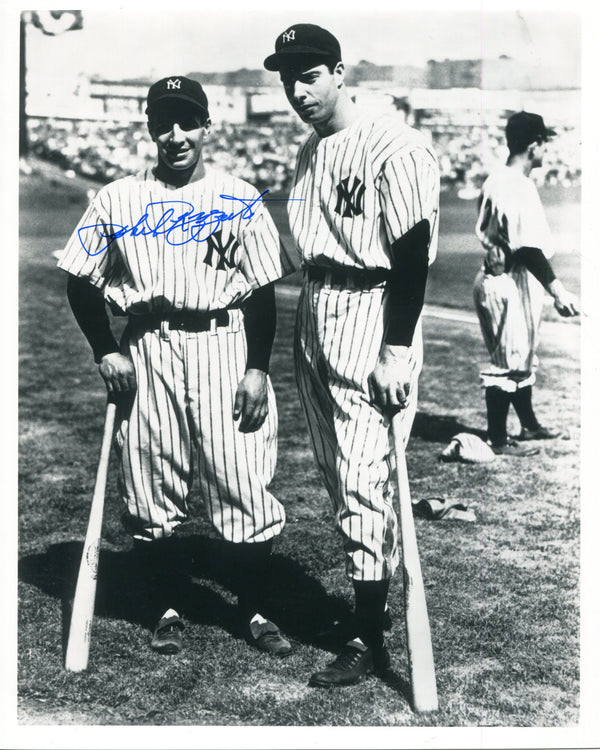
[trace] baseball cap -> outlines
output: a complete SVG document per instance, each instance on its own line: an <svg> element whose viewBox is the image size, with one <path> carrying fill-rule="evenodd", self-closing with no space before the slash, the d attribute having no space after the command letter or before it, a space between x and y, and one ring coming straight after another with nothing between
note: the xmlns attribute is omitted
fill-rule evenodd
<svg viewBox="0 0 600 750"><path fill-rule="evenodd" d="M313 24L297 24L289 27L277 37L275 44L275 53L265 59L264 66L267 70L277 71L285 61L293 56L306 56L331 57L340 60L341 56L340 44L333 34L321 27Z"/></svg>
<svg viewBox="0 0 600 750"><path fill-rule="evenodd" d="M186 101L191 103L201 110L208 116L208 102L207 97L200 83L196 81L183 76L172 76L162 79L152 84L148 91L147 98L146 115L156 103L165 99L173 99Z"/></svg>
<svg viewBox="0 0 600 750"><path fill-rule="evenodd" d="M518 153L524 150L531 144L536 141L541 139L545 141L550 137L556 135L556 131L546 126L543 119L540 115L523 111L514 114L508 119L505 131L507 143L510 151Z"/></svg>

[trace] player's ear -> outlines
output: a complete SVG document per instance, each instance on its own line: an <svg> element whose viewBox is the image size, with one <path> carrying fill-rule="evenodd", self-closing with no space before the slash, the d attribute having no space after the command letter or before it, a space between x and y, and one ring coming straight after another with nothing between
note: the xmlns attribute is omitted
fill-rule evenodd
<svg viewBox="0 0 600 750"><path fill-rule="evenodd" d="M203 124L202 127L203 132L204 130L204 137L206 137L210 135L211 130L212 126L212 122L210 118L207 118Z"/></svg>
<svg viewBox="0 0 600 750"><path fill-rule="evenodd" d="M153 130L152 123L150 119L148 119L147 124L147 128L151 138L154 143L156 140Z"/></svg>
<svg viewBox="0 0 600 750"><path fill-rule="evenodd" d="M333 70L333 75L337 78L337 83L338 89L342 85L345 75L345 68L343 62L338 61Z"/></svg>

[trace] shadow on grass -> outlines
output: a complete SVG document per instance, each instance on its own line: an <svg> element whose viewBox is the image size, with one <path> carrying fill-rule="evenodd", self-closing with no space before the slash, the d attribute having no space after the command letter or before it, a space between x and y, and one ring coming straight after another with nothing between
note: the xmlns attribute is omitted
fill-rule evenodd
<svg viewBox="0 0 600 750"><path fill-rule="evenodd" d="M351 629L352 613L344 598L329 595L318 581L306 572L305 568L294 560L275 553L272 558L271 579L265 590L264 615L276 622L286 635L297 641L335 652ZM224 564L221 541L202 535L191 535L178 540L172 564L178 572L173 581L173 606L179 606L188 622L217 626L239 638L243 637L237 615L237 607L215 589L214 584L231 591L233 587L232 574ZM94 615L119 619L151 628L156 624L156 612L150 609L149 584L131 549L120 551L101 549ZM63 620L63 649L66 648L71 608L82 551L82 542L68 542L50 546L45 552L24 557L19 561L19 579L35 586L48 595L61 601Z"/></svg>
<svg viewBox="0 0 600 750"><path fill-rule="evenodd" d="M413 706L412 695L412 689L409 681L402 675L390 668L386 673L381 676L382 682L402 696L411 707Z"/></svg>
<svg viewBox="0 0 600 750"><path fill-rule="evenodd" d="M473 428L460 422L455 416L449 415L438 415L421 412L417 412L413 425L411 435L412 437L419 438L427 442L438 442L447 443L457 434L463 432L471 433L485 440L488 434L483 430Z"/></svg>

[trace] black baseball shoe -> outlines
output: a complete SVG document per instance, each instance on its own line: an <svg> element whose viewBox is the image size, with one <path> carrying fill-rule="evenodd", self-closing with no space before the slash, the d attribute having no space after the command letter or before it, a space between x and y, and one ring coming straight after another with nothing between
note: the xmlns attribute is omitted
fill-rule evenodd
<svg viewBox="0 0 600 750"><path fill-rule="evenodd" d="M312 675L309 680L309 686L316 687L340 687L358 684L371 674L383 674L390 669L390 654L384 646L379 649L372 649L363 644L359 639L354 639L346 643L338 657L323 670Z"/></svg>
<svg viewBox="0 0 600 750"><path fill-rule="evenodd" d="M288 656L292 651L292 647L290 643L282 634L277 625L257 614L250 621L248 626L247 639L249 643L261 651L280 657Z"/></svg>
<svg viewBox="0 0 600 750"><path fill-rule="evenodd" d="M508 439L505 443L499 444L488 443L493 451L496 455L503 455L517 457L529 457L539 453L540 449L536 447L527 447L521 446L515 439Z"/></svg>
<svg viewBox="0 0 600 750"><path fill-rule="evenodd" d="M523 427L519 435L515 436L518 441L541 440L546 440L555 439L561 436L562 432L558 430L551 429L540 425L539 427L534 430Z"/></svg>
<svg viewBox="0 0 600 750"><path fill-rule="evenodd" d="M159 653L172 655L179 653L182 649L182 632L185 626L178 614L170 608L161 618L156 625L151 642L151 648Z"/></svg>

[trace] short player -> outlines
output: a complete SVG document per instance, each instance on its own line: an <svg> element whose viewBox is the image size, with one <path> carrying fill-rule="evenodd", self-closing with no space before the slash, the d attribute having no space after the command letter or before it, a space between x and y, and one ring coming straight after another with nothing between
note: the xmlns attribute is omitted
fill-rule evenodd
<svg viewBox="0 0 600 750"><path fill-rule="evenodd" d="M436 157L422 136L393 116L362 116L347 92L339 42L329 31L313 24L295 24L276 37L275 52L264 61L268 70L278 71L290 105L314 130L299 150L288 210L291 230L305 269L295 334L296 377L312 443L314 455L335 510L336 527L343 539L347 576L352 580L355 596L355 632L332 664L311 676L309 685L329 687L356 683L372 672L383 673L389 665L389 655L383 642L388 584L398 565L397 520L393 506L393 455L389 429L391 416L401 409L405 442L409 436L416 409L418 378L422 362L421 313L429 264L437 253L439 174Z"/></svg>
<svg viewBox="0 0 600 750"><path fill-rule="evenodd" d="M540 424L535 414L532 403L532 388L536 378L538 334L546 291L552 295L555 306L560 315L568 317L578 314L578 303L557 278L549 262L554 252L554 244L538 192L530 176L532 170L542 165L546 142L556 132L546 127L540 115L521 111L508 118L505 132L509 153L507 163L489 176L483 186L480 198L476 232L485 252L483 265L475 280L474 300L484 340L490 356L490 362L480 374L485 391L488 427L488 441L495 453L519 456L530 456L540 452L537 447L521 445L518 441L551 439L559 436L561 431ZM507 416L511 403L522 425L517 439L507 436Z"/></svg>
<svg viewBox="0 0 600 750"><path fill-rule="evenodd" d="M57 265L68 272L68 297L75 316L90 344L108 391L120 397L121 419L117 440L120 458L119 490L126 507L125 519L147 584L155 626L151 646L161 653L175 653L181 649L182 613L172 561L174 532L188 517L187 499L197 465L202 501L210 521L223 540L224 560L236 574L241 625L248 640L263 651L286 656L291 648L275 624L263 617L261 595L265 585L272 545L285 523L284 507L268 490L276 462L277 418L275 399L268 372L275 325L273 281L292 270L273 223L257 191L247 183L205 166L201 150L211 127L206 94L199 83L180 75L154 82L147 95L148 130L158 150L156 167L116 181L99 190L71 237ZM119 348L113 336L104 303L129 319Z"/></svg>

